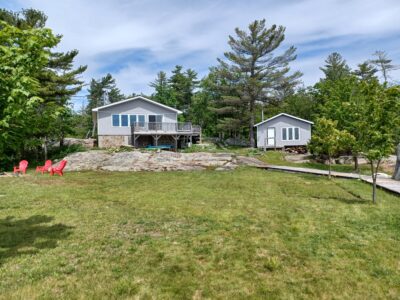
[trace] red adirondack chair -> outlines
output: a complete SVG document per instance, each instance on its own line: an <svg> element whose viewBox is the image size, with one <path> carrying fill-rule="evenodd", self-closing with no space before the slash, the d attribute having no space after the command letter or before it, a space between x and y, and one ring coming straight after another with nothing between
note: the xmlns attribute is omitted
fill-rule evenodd
<svg viewBox="0 0 400 300"><path fill-rule="evenodd" d="M40 173L45 174L43 173L49 171L49 167L50 169L52 165L52 161L50 160L46 160L45 165L43 166L37 166L36 169L36 173L38 172L42 172Z"/></svg>
<svg viewBox="0 0 400 300"><path fill-rule="evenodd" d="M18 174L21 173L26 174L26 171L28 167L28 161L24 160L22 160L21 162L20 160L19 166L14 166L14 170L13 172Z"/></svg>
<svg viewBox="0 0 400 300"><path fill-rule="evenodd" d="M67 161L66 160L62 160L58 166L56 167L51 167L49 168L50 174L52 177L55 174L60 174L58 175L63 176L63 170L67 163Z"/></svg>

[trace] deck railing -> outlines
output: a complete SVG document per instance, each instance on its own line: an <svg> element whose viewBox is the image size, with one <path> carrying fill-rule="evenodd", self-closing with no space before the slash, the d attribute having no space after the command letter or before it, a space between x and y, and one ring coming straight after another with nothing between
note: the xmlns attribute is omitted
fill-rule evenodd
<svg viewBox="0 0 400 300"><path fill-rule="evenodd" d="M137 122L131 126L132 134L147 133L200 133L201 129L200 126L193 125L189 122L184 123L182 122L173 123L161 122Z"/></svg>

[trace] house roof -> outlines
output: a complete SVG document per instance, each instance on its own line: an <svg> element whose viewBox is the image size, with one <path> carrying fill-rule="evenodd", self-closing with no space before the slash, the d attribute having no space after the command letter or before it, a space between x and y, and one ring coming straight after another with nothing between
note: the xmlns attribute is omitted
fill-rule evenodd
<svg viewBox="0 0 400 300"><path fill-rule="evenodd" d="M314 124L313 122L303 119L299 118L289 114L284 113L280 113L280 114L274 116L268 119L254 125L254 127L256 127L265 123L281 116L284 116L301 121L306 123L313 124Z"/></svg>
<svg viewBox="0 0 400 300"><path fill-rule="evenodd" d="M114 106L122 104L128 102L138 100L140 99L153 104L170 110L179 114L183 113L182 112L182 111L176 109L157 102L149 99L142 96L135 96L137 97L130 98L120 101L116 102L106 105L94 108L94 109L91 110L94 112L98 112L99 110Z"/></svg>

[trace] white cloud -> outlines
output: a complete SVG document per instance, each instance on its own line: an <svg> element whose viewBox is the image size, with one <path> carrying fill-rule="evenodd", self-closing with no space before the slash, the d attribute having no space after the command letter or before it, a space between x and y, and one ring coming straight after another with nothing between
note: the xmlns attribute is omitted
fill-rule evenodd
<svg viewBox="0 0 400 300"><path fill-rule="evenodd" d="M227 48L228 35L233 33L235 27L245 27L255 19L266 18L268 23L282 24L287 27L285 46L293 44L298 48L299 58L293 65L304 73L305 84L311 84L318 80L320 73L319 68L328 53L337 50L353 65L369 58L371 53L378 49L386 50L399 64L400 4L398 0L348 0L258 1L211 1L115 0L67 0L63 1L45 0L16 0L21 8L34 7L42 10L49 16L48 25L56 32L64 35L61 46L63 50L78 48L80 53L77 63L90 65L84 78L99 77L105 74L105 56L121 51L132 49L146 49L150 54L147 60L138 61L132 56L126 61L117 61L121 66L111 71L124 93L149 93L148 83L155 78L157 71L163 67L178 64L197 69L203 74L207 67L216 64L216 57L220 57Z"/></svg>

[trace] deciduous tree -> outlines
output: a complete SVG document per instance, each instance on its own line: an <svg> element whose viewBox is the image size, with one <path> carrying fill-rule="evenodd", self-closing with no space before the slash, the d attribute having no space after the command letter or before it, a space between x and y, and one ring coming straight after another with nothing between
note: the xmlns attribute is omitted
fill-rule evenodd
<svg viewBox="0 0 400 300"><path fill-rule="evenodd" d="M58 44L59 38L53 35L50 29L39 28L35 29L30 28L26 29L21 29L1 21L0 40L0 148L0 160L11 160L20 155L23 150L25 145L33 133L37 125L35 124L37 108L44 100L38 96L40 92L40 83L37 78L37 74L41 72L48 64L50 55L50 49Z"/></svg>
<svg viewBox="0 0 400 300"><path fill-rule="evenodd" d="M395 87L387 88L376 80L369 82L362 82L361 92L362 98L359 100L363 102L360 108L360 112L364 117L360 120L358 142L363 155L367 158L370 164L373 184L372 198L374 203L376 202L376 185L378 169L383 159L393 153L395 146L395 136L396 130L400 125L399 111L400 97L400 87Z"/></svg>
<svg viewBox="0 0 400 300"><path fill-rule="evenodd" d="M309 143L308 147L311 152L318 155L326 155L328 159L329 169L329 178L331 178L331 167L332 159L338 155L343 151L351 149L351 146L355 139L350 133L345 130L341 130L337 129L337 121L335 121L323 118L319 118L316 123L314 128L312 137Z"/></svg>

